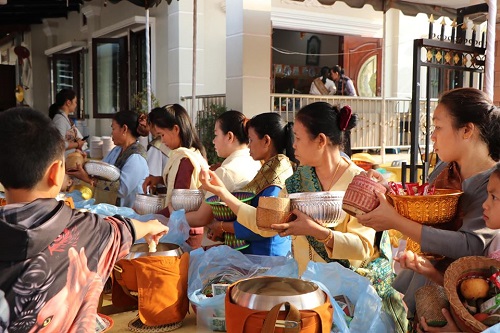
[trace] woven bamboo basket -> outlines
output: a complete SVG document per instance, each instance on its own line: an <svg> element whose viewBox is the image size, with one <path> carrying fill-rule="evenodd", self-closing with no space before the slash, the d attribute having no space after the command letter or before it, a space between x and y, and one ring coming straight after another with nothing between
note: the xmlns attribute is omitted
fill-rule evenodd
<svg viewBox="0 0 500 333"><path fill-rule="evenodd" d="M264 197L260 197L259 202L256 213L256 224L259 229L264 230L272 230L271 227L272 224L277 224L286 222L289 218L290 214L290 198Z"/></svg>
<svg viewBox="0 0 500 333"><path fill-rule="evenodd" d="M389 193L388 196L398 213L407 218L416 222L427 225L450 222L454 217L456 213L459 199L463 192L458 190L444 189L437 189L435 195L421 195L417 196L407 195L396 195Z"/></svg>
<svg viewBox="0 0 500 333"><path fill-rule="evenodd" d="M215 219L219 221L223 221L228 222L236 220L236 216L226 204L220 200L218 196L214 195L206 199L205 202L210 205ZM244 203L247 203L251 201L256 194L249 192L235 192L231 194L233 194L236 198Z"/></svg>
<svg viewBox="0 0 500 333"><path fill-rule="evenodd" d="M470 256L458 259L451 264L446 271L444 277L444 286L447 297L450 303L451 311L455 321L460 329L465 332L481 332L487 329L488 327L473 317L463 305L457 290L464 279L472 277L481 277L488 278L491 274L490 267L493 266L500 269L500 261L482 256Z"/></svg>
<svg viewBox="0 0 500 333"><path fill-rule="evenodd" d="M449 222L453 219L456 214L459 199L463 192L458 190L444 189L437 189L436 194L432 195L415 196L409 195L396 195L389 193L388 196L389 200L398 212L398 213L407 218L416 222L426 225L431 225ZM407 240L406 250L422 255L432 256L421 251L420 244L409 238Z"/></svg>
<svg viewBox="0 0 500 333"><path fill-rule="evenodd" d="M444 288L438 285L427 285L418 289L415 294L417 318L425 317L427 324L434 327L441 327L446 325L447 321L441 310L443 308L449 308L449 303L446 297Z"/></svg>

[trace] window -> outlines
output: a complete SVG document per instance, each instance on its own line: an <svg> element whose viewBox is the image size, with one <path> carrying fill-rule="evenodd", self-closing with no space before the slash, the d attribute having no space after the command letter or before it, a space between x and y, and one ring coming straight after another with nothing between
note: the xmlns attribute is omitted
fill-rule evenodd
<svg viewBox="0 0 500 333"><path fill-rule="evenodd" d="M114 113L128 109L129 101L127 54L127 42L125 37L120 38L99 38L93 39L92 46L92 57L93 67L92 71L93 79L93 114L94 118L111 118Z"/></svg>
<svg viewBox="0 0 500 333"><path fill-rule="evenodd" d="M53 83L52 87L54 96L62 89L71 89L76 92L78 104L76 111L76 117L79 119L85 118L84 109L82 104L80 78L81 65L80 67L82 54L80 51L68 54L54 54L51 61L52 69Z"/></svg>

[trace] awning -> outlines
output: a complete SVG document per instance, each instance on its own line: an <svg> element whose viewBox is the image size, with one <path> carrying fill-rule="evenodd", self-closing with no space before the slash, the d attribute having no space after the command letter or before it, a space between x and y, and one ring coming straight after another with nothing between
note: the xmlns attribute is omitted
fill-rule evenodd
<svg viewBox="0 0 500 333"><path fill-rule="evenodd" d="M486 0L450 0L446 1L440 0L316 0L323 5L332 5L336 2L343 2L354 8L362 8L366 5L370 5L377 11L386 11L392 8L400 10L403 14L415 16L420 13L432 14L435 16L441 16L456 17L456 9L486 3ZM309 0L292 0L290 1L305 2Z"/></svg>

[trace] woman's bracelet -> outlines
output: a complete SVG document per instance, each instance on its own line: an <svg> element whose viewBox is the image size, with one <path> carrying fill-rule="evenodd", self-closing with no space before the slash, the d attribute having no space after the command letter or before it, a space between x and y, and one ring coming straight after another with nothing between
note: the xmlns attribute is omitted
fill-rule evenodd
<svg viewBox="0 0 500 333"><path fill-rule="evenodd" d="M326 244L333 238L333 231L330 229L328 229L329 232L327 237L326 238L321 240L317 239L319 243L320 242Z"/></svg>
<svg viewBox="0 0 500 333"><path fill-rule="evenodd" d="M223 221L220 221L220 228L223 233L225 233L226 232L223 227Z"/></svg>

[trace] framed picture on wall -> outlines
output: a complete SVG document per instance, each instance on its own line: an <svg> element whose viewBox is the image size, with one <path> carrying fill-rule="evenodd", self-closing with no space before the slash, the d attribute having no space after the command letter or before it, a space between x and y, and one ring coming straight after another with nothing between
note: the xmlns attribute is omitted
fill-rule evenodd
<svg viewBox="0 0 500 333"><path fill-rule="evenodd" d="M2 50L0 53L0 63L5 64L9 64L9 51L7 48L6 50Z"/></svg>
<svg viewBox="0 0 500 333"><path fill-rule="evenodd" d="M320 39L316 36L312 36L308 39L307 43L306 58L306 64L315 66L319 65L319 57L321 45L321 43Z"/></svg>

